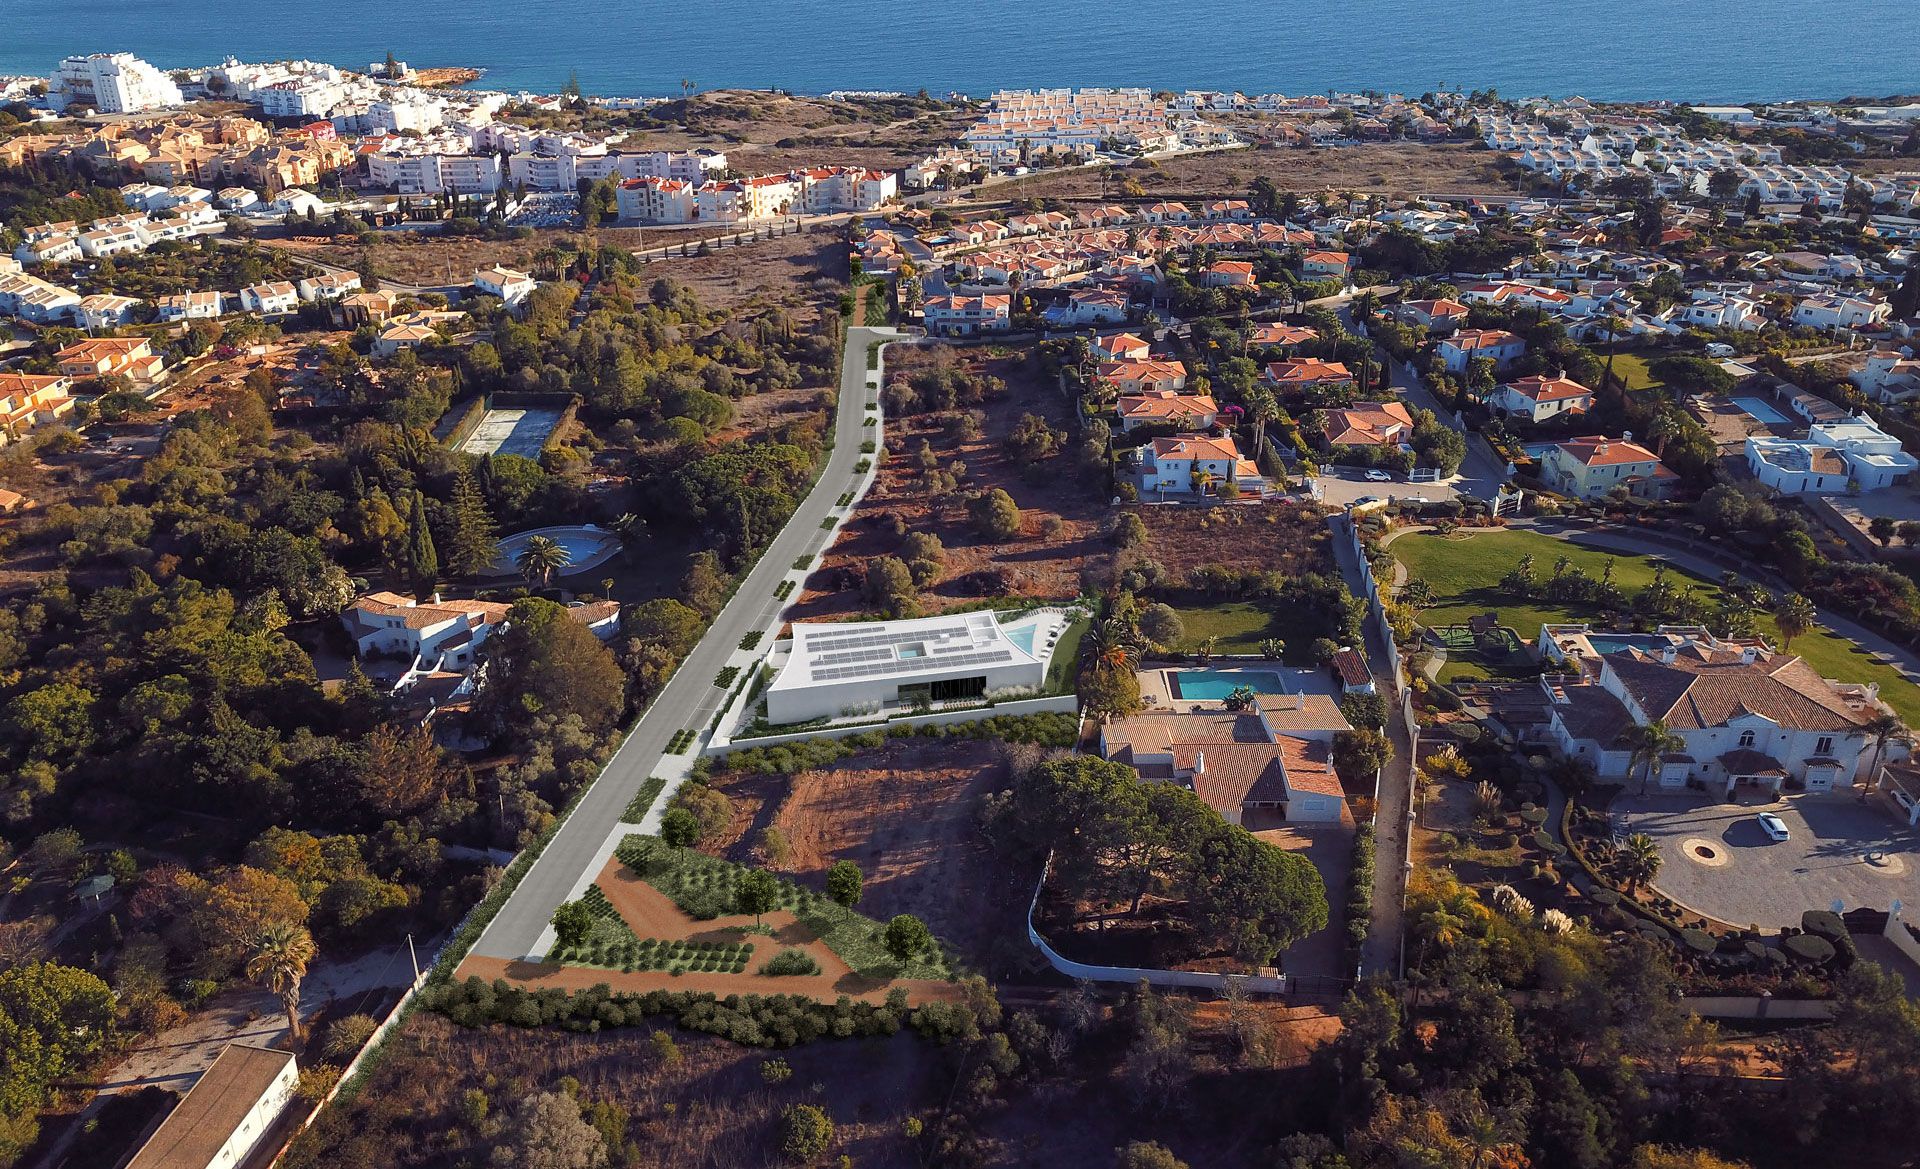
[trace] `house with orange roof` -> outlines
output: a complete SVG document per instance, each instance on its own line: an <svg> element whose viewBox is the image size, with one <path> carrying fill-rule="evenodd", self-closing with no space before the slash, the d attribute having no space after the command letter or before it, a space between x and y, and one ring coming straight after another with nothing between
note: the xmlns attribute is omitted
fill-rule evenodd
<svg viewBox="0 0 1920 1169"><path fill-rule="evenodd" d="M1201 285L1208 287L1233 287L1250 289L1256 286L1254 265L1249 261L1222 260L1212 264L1201 274Z"/></svg>
<svg viewBox="0 0 1920 1169"><path fill-rule="evenodd" d="M1090 345L1090 351L1094 357L1105 363L1143 361L1148 360L1152 346L1144 339L1128 332L1095 338Z"/></svg>
<svg viewBox="0 0 1920 1169"><path fill-rule="evenodd" d="M1533 422L1539 422L1592 409L1593 390L1565 376L1535 376L1517 379L1501 385L1485 399L1490 409L1512 417L1523 417Z"/></svg>
<svg viewBox="0 0 1920 1169"><path fill-rule="evenodd" d="M1256 830L1282 823L1338 824L1345 816L1344 793L1332 765L1331 748L1335 735L1351 728L1330 696L1315 694L1256 694L1244 711L1197 703L1183 711L1153 711L1113 720L1100 726L1099 751L1104 758L1133 767L1144 781L1176 783L1189 789L1230 822Z"/></svg>
<svg viewBox="0 0 1920 1169"><path fill-rule="evenodd" d="M1137 487L1141 496L1194 495L1218 494L1221 484L1232 483L1244 494L1259 494L1264 488L1264 481L1253 461L1242 457L1232 436L1214 437L1197 434L1181 434L1155 439L1138 453Z"/></svg>
<svg viewBox="0 0 1920 1169"><path fill-rule="evenodd" d="M1349 272L1350 258L1347 252L1326 250L1316 250L1305 253L1302 260L1302 274L1308 278L1323 279L1345 279Z"/></svg>
<svg viewBox="0 0 1920 1169"><path fill-rule="evenodd" d="M1468 329L1459 332L1439 342L1436 348L1446 370L1455 373L1466 373L1473 360L1485 358L1492 361L1496 369L1505 366L1526 353L1526 342L1513 333L1496 329Z"/></svg>
<svg viewBox="0 0 1920 1169"><path fill-rule="evenodd" d="M1243 220L1251 218L1252 212L1248 201L1237 199L1224 199L1207 204L1206 213L1210 218L1220 219Z"/></svg>
<svg viewBox="0 0 1920 1169"><path fill-rule="evenodd" d="M1405 301L1390 310L1395 319L1408 326L1426 328L1432 335L1450 332L1465 323L1469 314L1468 306L1460 301L1446 298Z"/></svg>
<svg viewBox="0 0 1920 1169"><path fill-rule="evenodd" d="M1677 476L1663 465L1653 452L1629 439L1614 439L1599 435L1587 435L1560 442L1547 451L1540 462L1542 480L1554 492L1589 500L1605 498L1619 488L1639 498L1663 499L1677 483Z"/></svg>
<svg viewBox="0 0 1920 1169"><path fill-rule="evenodd" d="M1146 222L1158 224L1187 222L1195 218L1191 209L1183 202L1169 201L1156 203L1145 208L1143 216Z"/></svg>
<svg viewBox="0 0 1920 1169"><path fill-rule="evenodd" d="M1142 394L1121 396L1117 409L1123 433L1128 433L1143 425L1173 426L1186 431L1202 431L1212 426L1218 415L1218 407L1211 395L1187 395L1174 390L1160 390Z"/></svg>
<svg viewBox="0 0 1920 1169"><path fill-rule="evenodd" d="M1280 322L1262 322L1251 325L1248 336L1248 346L1256 348L1281 348L1288 349L1319 337L1318 331L1310 327L1290 325Z"/></svg>
<svg viewBox="0 0 1920 1169"><path fill-rule="evenodd" d="M126 377L136 384L151 382L165 369L164 357L153 353L147 338L96 338L75 343L59 351L54 358L63 376L79 380L98 378L117 375Z"/></svg>
<svg viewBox="0 0 1920 1169"><path fill-rule="evenodd" d="M927 297L922 307L923 321L928 334L938 336L970 336L985 332L1006 331L1010 326L1012 297L1006 294L954 295Z"/></svg>
<svg viewBox="0 0 1920 1169"><path fill-rule="evenodd" d="M1314 357L1268 363L1263 372L1263 380L1274 387L1301 389L1351 384L1355 379L1345 363L1325 361Z"/></svg>
<svg viewBox="0 0 1920 1169"><path fill-rule="evenodd" d="M1349 407L1324 410L1323 436L1330 447L1351 446L1385 447L1402 445L1412 438L1413 420L1406 404L1397 401L1356 403Z"/></svg>
<svg viewBox="0 0 1920 1169"><path fill-rule="evenodd" d="M72 382L68 376L0 373L0 444L16 440L37 427L55 422L73 409L75 402L70 393Z"/></svg>
<svg viewBox="0 0 1920 1169"><path fill-rule="evenodd" d="M360 656L381 655L413 660L432 668L464 671L474 663L476 651L507 617L509 604L471 600L442 600L437 593L428 602L389 592L374 592L357 597L342 613L341 619Z"/></svg>
<svg viewBox="0 0 1920 1169"><path fill-rule="evenodd" d="M1140 361L1125 361L1105 363L1099 367L1098 377L1114 386L1121 395L1136 395L1160 391L1177 391L1185 388L1188 372L1184 363L1177 360L1149 360Z"/></svg>

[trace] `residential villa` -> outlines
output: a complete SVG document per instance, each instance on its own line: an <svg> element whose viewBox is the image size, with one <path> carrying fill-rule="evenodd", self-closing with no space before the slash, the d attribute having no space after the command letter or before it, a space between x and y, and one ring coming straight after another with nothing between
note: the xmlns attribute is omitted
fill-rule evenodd
<svg viewBox="0 0 1920 1169"><path fill-rule="evenodd" d="M1263 380L1270 385L1280 388L1308 389L1317 387L1350 385L1355 379L1345 363L1324 361L1316 358L1299 359L1267 363L1263 373Z"/></svg>
<svg viewBox="0 0 1920 1169"><path fill-rule="evenodd" d="M1540 459L1540 477L1549 489L1564 495L1591 500L1601 499L1622 488L1632 495L1644 498L1662 499L1677 481L1677 476L1660 462L1653 452L1627 439L1611 439L1597 434L1570 439L1554 445Z"/></svg>
<svg viewBox="0 0 1920 1169"><path fill-rule="evenodd" d="M142 302L136 298L104 293L85 296L73 309L74 320L79 327L89 330L116 328L134 321Z"/></svg>
<svg viewBox="0 0 1920 1169"><path fill-rule="evenodd" d="M1137 488L1142 499L1155 492L1158 496L1217 494L1220 485L1230 483L1244 493L1257 495L1264 490L1264 482L1254 462L1242 457L1232 436L1212 437L1195 433L1156 438L1138 452Z"/></svg>
<svg viewBox="0 0 1920 1169"><path fill-rule="evenodd" d="M1784 494L1860 493L1878 490L1900 482L1920 466L1920 461L1904 450L1899 440L1864 415L1840 421L1812 423L1805 438L1790 439L1751 435L1744 444L1748 467L1764 486Z"/></svg>
<svg viewBox="0 0 1920 1169"><path fill-rule="evenodd" d="M302 278L298 283L298 292L303 301L324 301L337 300L362 288L360 275L350 273L328 273L316 277Z"/></svg>
<svg viewBox="0 0 1920 1169"><path fill-rule="evenodd" d="M1218 407L1212 396L1183 394L1176 390L1157 390L1142 394L1120 397L1117 411L1123 433L1130 433L1141 425L1171 425L1185 431L1203 431L1212 426L1218 415Z"/></svg>
<svg viewBox="0 0 1920 1169"><path fill-rule="evenodd" d="M1466 373L1473 360L1484 358L1492 361L1496 370L1523 356L1527 347L1523 339L1505 330L1477 330L1462 330L1439 342L1436 348L1447 371L1454 373Z"/></svg>
<svg viewBox="0 0 1920 1169"><path fill-rule="evenodd" d="M1441 298L1408 301L1395 306L1391 313L1404 325L1427 328L1432 335L1450 332L1464 324L1470 314L1467 305L1452 299Z"/></svg>
<svg viewBox="0 0 1920 1169"><path fill-rule="evenodd" d="M300 302L299 292L292 282L284 281L262 283L244 288L240 292L242 310L256 312L263 316L281 315L297 310Z"/></svg>
<svg viewBox="0 0 1920 1169"><path fill-rule="evenodd" d="M1523 417L1532 422L1540 422L1570 414L1589 411L1593 403L1593 390L1565 376L1533 376L1516 380L1502 385L1486 397L1486 405L1491 409L1510 416Z"/></svg>
<svg viewBox="0 0 1920 1169"><path fill-rule="evenodd" d="M936 296L927 298L922 307L923 321L928 333L937 336L969 336L984 332L1005 331L1010 327L1012 297L1006 294Z"/></svg>
<svg viewBox="0 0 1920 1169"><path fill-rule="evenodd" d="M1339 251L1307 251L1302 259L1302 275L1310 279L1332 279L1345 280L1349 272L1350 258L1348 253Z"/></svg>
<svg viewBox="0 0 1920 1169"><path fill-rule="evenodd" d="M978 700L996 693L1043 690L1057 632L1047 616L1009 629L993 612L979 611L905 620L792 624L790 641L777 644L771 663L775 671L766 691L766 718L781 725L923 704Z"/></svg>
<svg viewBox="0 0 1920 1169"><path fill-rule="evenodd" d="M1317 339L1320 334L1313 328L1276 322L1254 323L1249 329L1247 343L1250 348L1273 348L1290 349L1305 342Z"/></svg>
<svg viewBox="0 0 1920 1169"><path fill-rule="evenodd" d="M1183 362L1175 360L1147 360L1103 363L1098 370L1099 379L1114 386L1122 396L1140 395L1165 391L1177 391L1185 388L1188 372Z"/></svg>
<svg viewBox="0 0 1920 1169"><path fill-rule="evenodd" d="M1193 792L1230 822L1256 830L1282 823L1337 824L1345 817L1344 791L1330 761L1333 736L1351 727L1327 695L1257 694L1247 710L1236 711L1197 704L1186 712L1150 711L1102 724L1099 745L1102 757L1131 766L1147 781L1175 783Z"/></svg>
<svg viewBox="0 0 1920 1169"><path fill-rule="evenodd" d="M166 368L164 358L152 352L150 342L145 338L98 338L75 343L59 351L54 358L63 376L80 380L122 375L136 384L150 383Z"/></svg>
<svg viewBox="0 0 1920 1169"><path fill-rule="evenodd" d="M1100 362L1109 363L1148 360L1152 348L1147 341L1137 335L1122 333L1094 338L1090 345L1090 354Z"/></svg>
<svg viewBox="0 0 1920 1169"><path fill-rule="evenodd" d="M214 319L222 315L225 305L225 294L212 290L166 295L157 302L157 321L172 322Z"/></svg>
<svg viewBox="0 0 1920 1169"><path fill-rule="evenodd" d="M1049 307L1042 315L1048 324L1053 326L1106 325L1125 323L1131 311L1131 300L1125 293L1107 289L1088 289L1071 292L1064 301Z"/></svg>
<svg viewBox="0 0 1920 1169"><path fill-rule="evenodd" d="M1791 313L1791 323L1824 331L1842 328L1851 329L1871 329L1885 324L1892 314L1889 304L1884 301L1841 295L1821 295L1808 297L1796 304Z"/></svg>
<svg viewBox="0 0 1920 1169"><path fill-rule="evenodd" d="M1223 287L1254 288L1256 283L1253 263L1247 261L1223 260L1212 264L1202 273L1200 283L1207 287Z"/></svg>
<svg viewBox="0 0 1920 1169"><path fill-rule="evenodd" d="M1411 441L1413 420L1407 405L1397 401L1355 403L1352 407L1324 410L1323 435L1329 447L1354 446L1378 447L1399 446Z"/></svg>
<svg viewBox="0 0 1920 1169"><path fill-rule="evenodd" d="M353 639L359 656L381 655L413 661L412 672L467 672L476 662L476 651L501 627L511 607L505 603L457 599L443 600L437 593L427 602L389 592L372 592L356 598L341 614L341 621ZM620 606L615 601L569 605L567 613L604 641L617 634Z"/></svg>
<svg viewBox="0 0 1920 1169"><path fill-rule="evenodd" d="M534 292L538 284L530 275L498 266L476 272L472 284L479 294L497 297L503 301L509 309L516 308Z"/></svg>
<svg viewBox="0 0 1920 1169"><path fill-rule="evenodd" d="M1599 654L1589 682L1575 684L1549 677L1540 682L1548 698L1548 734L1563 753L1589 761L1603 780L1636 780L1645 772L1633 769L1632 729L1659 720L1683 742L1680 748L1663 756L1654 767L1649 788L1672 790L1701 785L1730 799L1741 786L1754 786L1775 794L1788 784L1811 791L1829 791L1869 777L1860 774L1862 759L1872 747L1863 727L1883 710L1875 686L1829 680L1798 656L1775 651L1760 642L1722 642L1701 630L1697 636L1668 637L1664 644L1634 645Z"/></svg>
<svg viewBox="0 0 1920 1169"><path fill-rule="evenodd" d="M70 395L72 383L68 376L0 373L0 445L17 440L37 427L58 421L73 409L75 401Z"/></svg>
<svg viewBox="0 0 1920 1169"><path fill-rule="evenodd" d="M1887 403L1901 402L1920 394L1920 358L1906 356L1896 350L1880 350L1869 354L1860 369L1849 375L1849 380L1876 401Z"/></svg>

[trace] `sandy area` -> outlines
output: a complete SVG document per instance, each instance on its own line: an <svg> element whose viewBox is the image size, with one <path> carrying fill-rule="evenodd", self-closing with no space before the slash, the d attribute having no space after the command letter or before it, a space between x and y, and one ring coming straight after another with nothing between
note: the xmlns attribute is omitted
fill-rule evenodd
<svg viewBox="0 0 1920 1169"><path fill-rule="evenodd" d="M910 1003L958 998L955 984L928 980L878 980L860 976L788 910L763 914L762 922L775 930L775 937L744 935L756 947L745 973L639 971L631 972L548 963L516 962L470 955L458 968L456 977L504 978L531 988L585 989L604 982L617 991L639 993L656 990L682 990L720 994L803 994L826 1002L841 996L881 1003L894 985L906 987ZM702 922L688 916L665 895L629 871L617 860L610 860L596 882L638 938L735 943L744 939L739 929L753 924L752 915L729 915ZM765 977L754 973L768 959L785 948L803 949L820 964L820 975Z"/></svg>

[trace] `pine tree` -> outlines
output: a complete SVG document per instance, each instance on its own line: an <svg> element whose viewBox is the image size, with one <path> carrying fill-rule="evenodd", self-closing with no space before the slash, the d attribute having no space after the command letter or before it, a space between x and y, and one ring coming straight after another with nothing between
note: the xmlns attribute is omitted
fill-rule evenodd
<svg viewBox="0 0 1920 1169"><path fill-rule="evenodd" d="M492 564L498 552L493 520L484 497L469 470L463 467L456 479L446 520L444 533L448 568L451 573L464 576L479 573Z"/></svg>
<svg viewBox="0 0 1920 1169"><path fill-rule="evenodd" d="M410 579L417 594L424 594L433 590L439 574L438 558L426 517L424 496L416 490L413 494L410 512L407 551L407 567Z"/></svg>

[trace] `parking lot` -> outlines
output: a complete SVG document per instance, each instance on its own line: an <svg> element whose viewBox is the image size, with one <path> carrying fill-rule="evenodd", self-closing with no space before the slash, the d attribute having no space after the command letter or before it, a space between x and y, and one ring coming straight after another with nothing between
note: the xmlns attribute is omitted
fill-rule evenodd
<svg viewBox="0 0 1920 1169"><path fill-rule="evenodd" d="M1767 930L1797 924L1806 909L1828 909L1837 900L1843 907L1888 909L1895 899L1920 906L1920 836L1893 817L1876 796L1863 803L1850 794L1793 794L1769 803L1728 804L1696 796L1621 796L1610 809L1617 835L1644 832L1659 844L1663 863L1653 885L1662 893L1701 914L1736 925L1756 924ZM1788 826L1790 839L1778 843L1768 838L1754 818L1760 810L1777 814Z"/></svg>
<svg viewBox="0 0 1920 1169"><path fill-rule="evenodd" d="M1333 466L1322 468L1322 472L1316 480L1321 492L1321 501L1330 508L1342 508L1360 498L1399 499L1417 497L1429 502L1440 502L1453 499L1457 492L1451 482L1411 483L1398 475L1385 482L1367 480L1367 471L1361 468Z"/></svg>

